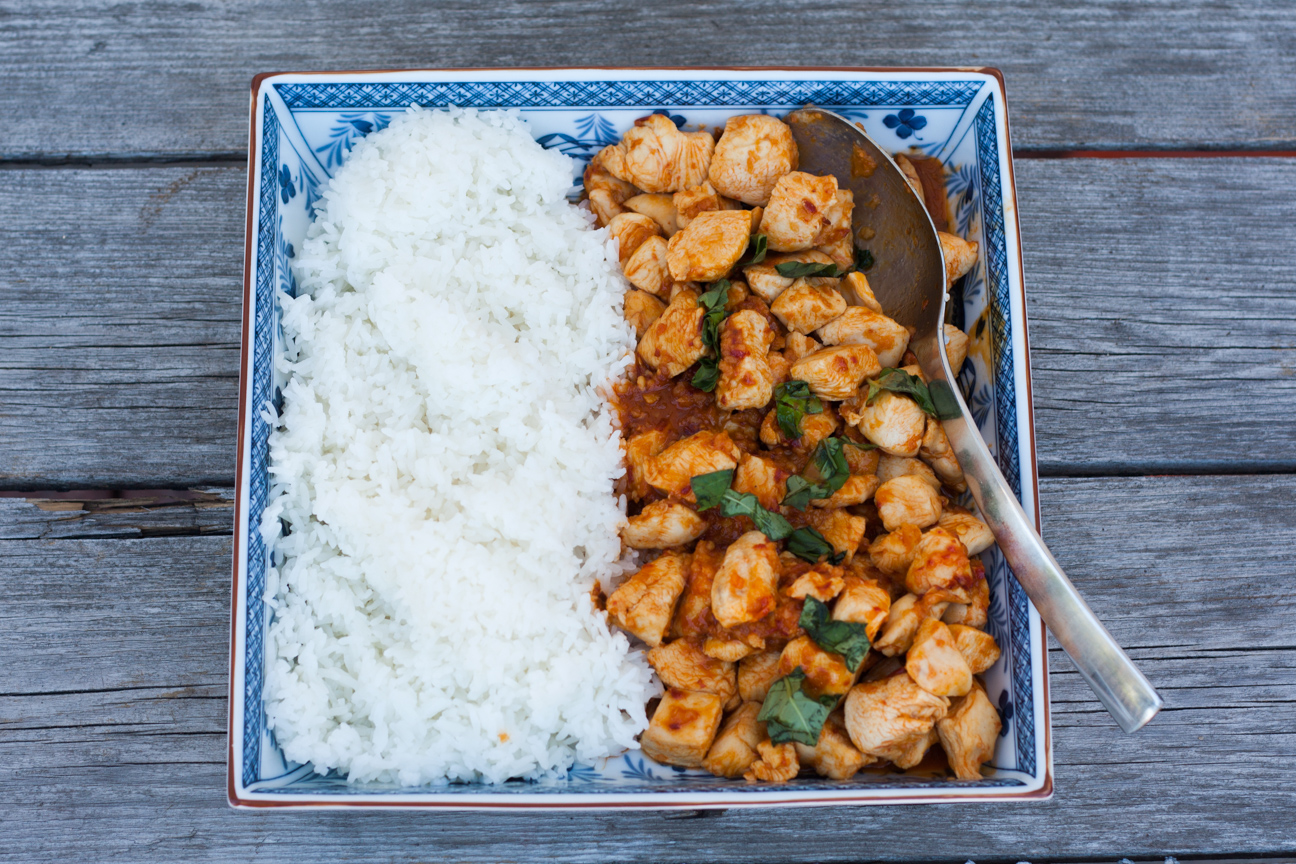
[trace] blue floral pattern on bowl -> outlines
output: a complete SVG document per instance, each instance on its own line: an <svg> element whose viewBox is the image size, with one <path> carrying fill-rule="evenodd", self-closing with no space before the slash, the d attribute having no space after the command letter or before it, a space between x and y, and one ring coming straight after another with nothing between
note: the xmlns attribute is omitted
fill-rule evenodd
<svg viewBox="0 0 1296 864"><path fill-rule="evenodd" d="M864 773L847 782L803 778L779 787L716 778L707 773L660 765L637 751L571 768L549 779L488 786L461 783L415 789L387 785L348 783L345 777L286 762L263 718L262 693L268 611L266 605L268 554L258 530L267 494L268 413L277 410L280 380L272 362L280 336L275 292L296 293L290 262L308 226L323 182L344 160L355 140L384 127L407 106L515 107L522 111L539 143L573 157L575 184L589 159L647 113L662 113L686 128L718 127L734 113L782 113L810 102L838 111L859 123L882 145L942 159L955 231L980 244L979 261L955 288L954 321L971 333L971 348L958 379L979 426L1025 507L1034 514L1034 463L1028 423L1030 394L1017 391L1017 373L1026 363L1017 236L1007 230L1005 191L1007 157L1002 92L993 76L978 73L732 72L571 72L431 73L273 76L260 83L254 109L257 138L247 321L248 328L236 571L231 786L237 803L381 803L469 806L578 804L727 806L800 800L874 802L945 800L954 797L1037 797L1049 788L1042 628L1033 609L997 551L983 555L992 590L988 629L1005 650L986 677L988 692L1004 719L1001 738L988 775L979 781Z"/></svg>

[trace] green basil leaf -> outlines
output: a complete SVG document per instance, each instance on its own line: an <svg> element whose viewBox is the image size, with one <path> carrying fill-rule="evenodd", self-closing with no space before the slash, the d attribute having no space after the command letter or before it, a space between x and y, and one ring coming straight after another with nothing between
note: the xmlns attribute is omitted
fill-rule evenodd
<svg viewBox="0 0 1296 864"><path fill-rule="evenodd" d="M693 386L705 392L713 392L718 385L720 376L719 361L715 356L705 356L700 359L698 368L691 380Z"/></svg>
<svg viewBox="0 0 1296 864"><path fill-rule="evenodd" d="M787 484L788 492L781 504L804 511L811 500L829 498L839 490L850 476L849 467L842 450L843 439L828 437L817 446L808 469L812 476L794 476L789 478Z"/></svg>
<svg viewBox="0 0 1296 864"><path fill-rule="evenodd" d="M730 486L734 473L734 469L728 469L695 476L690 479L690 485L697 500L699 510L708 510L721 504L726 492L730 491Z"/></svg>
<svg viewBox="0 0 1296 864"><path fill-rule="evenodd" d="M840 275L837 266L832 263L825 264L821 263L784 262L776 265L777 272L785 278L796 278L818 276L835 277Z"/></svg>
<svg viewBox="0 0 1296 864"><path fill-rule="evenodd" d="M718 355L720 348L720 326L727 314L725 307L730 286L730 282L724 278L712 284L712 288L698 297L698 304L707 310L703 319L702 341L704 345L712 350L713 354Z"/></svg>
<svg viewBox="0 0 1296 864"><path fill-rule="evenodd" d="M851 673L857 670L871 647L865 624L833 620L827 606L812 596L807 595L798 624L815 643L825 650L842 655Z"/></svg>
<svg viewBox="0 0 1296 864"><path fill-rule="evenodd" d="M801 434L800 425L805 414L818 414L823 412L823 405L819 398L813 395L807 382L796 380L777 385L774 394L777 421L785 437L789 439L799 438Z"/></svg>
<svg viewBox="0 0 1296 864"><path fill-rule="evenodd" d="M862 271L867 270L873 266L875 262L873 254L867 249L856 247L855 252L855 265L856 269Z"/></svg>
<svg viewBox="0 0 1296 864"><path fill-rule="evenodd" d="M914 400L924 412L931 416L938 416L927 385L920 378L901 369L891 368L884 368L875 379L869 381L869 388L866 404L871 404L883 390L908 396Z"/></svg>
<svg viewBox="0 0 1296 864"><path fill-rule="evenodd" d="M802 685L806 678L805 671L798 666L792 673L775 681L771 686L757 719L765 723L772 742L778 744L794 741L809 746L816 746L824 724L838 697L832 697L829 704L826 697L820 700L812 699L804 693Z"/></svg>
<svg viewBox="0 0 1296 864"><path fill-rule="evenodd" d="M725 491L720 502L721 514L727 517L746 516L751 518L757 530L766 535L770 540L777 541L783 540L793 533L793 529L786 519L779 514L770 512L760 505L756 496L750 493L743 493L730 489Z"/></svg>
<svg viewBox="0 0 1296 864"><path fill-rule="evenodd" d="M826 556L834 565L844 558L844 553L836 553L834 548L816 529L806 526L791 532L787 539L787 551L811 563L817 563Z"/></svg>
<svg viewBox="0 0 1296 864"><path fill-rule="evenodd" d="M878 449L877 445L867 441L863 442L857 442L847 438L841 439L848 445L853 446L862 450L867 451Z"/></svg>
<svg viewBox="0 0 1296 864"><path fill-rule="evenodd" d="M740 264L744 265L749 264L758 264L762 263L766 256L768 243L767 236L763 234L757 233L750 236L748 249L743 259Z"/></svg>

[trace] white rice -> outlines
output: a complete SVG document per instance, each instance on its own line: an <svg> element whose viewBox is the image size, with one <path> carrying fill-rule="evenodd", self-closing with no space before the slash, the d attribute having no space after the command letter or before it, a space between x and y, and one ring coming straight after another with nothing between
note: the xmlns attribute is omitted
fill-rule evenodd
<svg viewBox="0 0 1296 864"><path fill-rule="evenodd" d="M272 500L261 527L276 555L267 595L274 608L265 704L270 724L288 759L343 772L352 780L409 783L554 777L572 765L637 747L633 737L646 726L645 702L659 691L642 654L609 628L588 595L596 578L606 585L624 570L617 531L625 510L612 485L623 472L616 430L600 390L629 364L633 341L620 313L623 284L607 234L567 200L574 165L567 156L540 148L516 113L413 110L360 142L327 187L295 263L300 296L280 295L286 348L280 362L290 376L271 443Z"/></svg>

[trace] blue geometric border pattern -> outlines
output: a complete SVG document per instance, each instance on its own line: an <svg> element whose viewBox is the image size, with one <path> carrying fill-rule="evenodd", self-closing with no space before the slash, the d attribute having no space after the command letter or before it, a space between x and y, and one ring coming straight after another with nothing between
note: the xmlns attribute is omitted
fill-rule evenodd
<svg viewBox="0 0 1296 864"><path fill-rule="evenodd" d="M268 450L269 426L262 418L262 409L270 400L274 364L271 357L274 325L274 244L278 202L279 122L267 96L263 116L263 137L256 287L254 303L254 340L252 365L251 436L246 597L245 665L243 759L243 782L246 787L258 779L264 714L261 709L263 685L263 640L266 551L260 532L261 517L268 500Z"/></svg>
<svg viewBox="0 0 1296 864"><path fill-rule="evenodd" d="M989 307L991 319L998 462L1017 499L1021 500L1021 485L1010 305L1010 294L1004 218L1003 193L1000 175L993 93L978 112L975 123L980 175L983 236L987 247L985 257L988 289L994 295ZM1009 618L1014 637L1012 641L1012 670L1015 698L1019 706L1033 705L1033 681L1031 673L1031 645L1028 602L1025 593L1014 577L1008 580ZM1019 710L1014 714L1018 768L1034 775L1036 767L1034 718L1033 710Z"/></svg>
<svg viewBox="0 0 1296 864"><path fill-rule="evenodd" d="M694 80L606 81L577 81L321 83L276 84L274 88L290 109L350 109L405 108L414 103L424 107L525 107L539 105L559 107L633 107L651 105L724 107L755 106L845 105L968 106L983 85L980 81L912 82Z"/></svg>

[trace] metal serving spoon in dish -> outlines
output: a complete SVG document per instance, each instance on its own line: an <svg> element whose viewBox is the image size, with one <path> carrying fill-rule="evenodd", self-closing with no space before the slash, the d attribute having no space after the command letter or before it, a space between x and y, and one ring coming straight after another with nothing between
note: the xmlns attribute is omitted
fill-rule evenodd
<svg viewBox="0 0 1296 864"><path fill-rule="evenodd" d="M799 170L818 175L834 174L840 187L854 192L854 233L864 229L875 232L867 242L877 264L867 272L871 289L890 317L915 331L909 344L929 382L932 399L972 495L1013 572L1045 622L1091 688L1126 733L1136 731L1152 719L1164 704L1158 694L1095 616L1033 528L990 453L960 393L945 353L943 328L947 299L945 264L936 229L925 207L891 157L850 121L828 111L808 106L785 117L799 146Z"/></svg>

